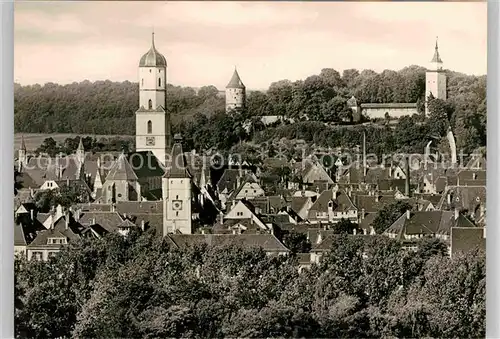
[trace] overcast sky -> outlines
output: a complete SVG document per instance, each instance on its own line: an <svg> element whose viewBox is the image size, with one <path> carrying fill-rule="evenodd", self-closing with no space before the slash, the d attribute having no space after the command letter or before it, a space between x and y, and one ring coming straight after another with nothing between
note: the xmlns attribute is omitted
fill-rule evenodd
<svg viewBox="0 0 500 339"><path fill-rule="evenodd" d="M487 6L485 2L466 3L432 2L397 3L381 2L253 2L81 2L15 2L15 80L22 84L54 82L61 83L89 80L137 81L137 68L140 57L149 49L154 28L156 48L167 57L169 83L197 87L211 84L223 89L229 80L236 65L244 84L251 89L265 89L274 81L285 79L295 80L319 73L322 68L334 68L340 72L346 68L371 69L379 72L385 69L397 70L412 64L426 66L432 57L436 36L439 36L440 53L446 68L470 74L486 74Z"/></svg>

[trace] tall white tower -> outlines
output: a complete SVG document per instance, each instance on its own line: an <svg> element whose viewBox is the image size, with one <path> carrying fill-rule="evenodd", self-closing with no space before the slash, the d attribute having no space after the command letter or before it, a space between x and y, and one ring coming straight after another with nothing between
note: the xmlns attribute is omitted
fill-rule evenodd
<svg viewBox="0 0 500 339"><path fill-rule="evenodd" d="M230 81L226 87L225 99L226 101L226 112L236 109L242 108L245 106L246 94L246 90L245 86L242 82L236 68L235 69L233 75Z"/></svg>
<svg viewBox="0 0 500 339"><path fill-rule="evenodd" d="M192 234L192 210L191 206L192 198L192 177L187 167L182 147L182 139L180 135L176 134L174 143L169 161L168 167L162 181L163 211L163 237L170 233L174 233L179 232L183 234Z"/></svg>
<svg viewBox="0 0 500 339"><path fill-rule="evenodd" d="M165 57L156 50L154 42L154 32L152 35L152 44L150 50L140 58L139 69L139 108L136 113L136 151L151 151L161 163L165 165L166 157L171 146L171 127L170 116L166 109L167 65Z"/></svg>
<svg viewBox="0 0 500 339"><path fill-rule="evenodd" d="M434 98L438 99L447 100L447 84L446 75L443 69L443 63L440 57L438 49L438 43L436 38L435 52L429 67L426 73L426 82L425 105L425 113L427 117L429 113L428 106L428 98L431 94Z"/></svg>

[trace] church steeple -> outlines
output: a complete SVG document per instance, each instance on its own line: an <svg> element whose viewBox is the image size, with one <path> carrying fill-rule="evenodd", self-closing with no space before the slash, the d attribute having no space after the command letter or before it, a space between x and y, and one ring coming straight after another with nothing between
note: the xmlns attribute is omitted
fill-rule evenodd
<svg viewBox="0 0 500 339"><path fill-rule="evenodd" d="M85 152L82 140L82 138L80 138L78 147L76 151L76 155L77 159L81 165L82 163L83 165L85 158Z"/></svg>
<svg viewBox="0 0 500 339"><path fill-rule="evenodd" d="M433 57L431 61L431 69L434 70L441 70L442 68L443 61L442 60L439 53L438 42L438 38L436 37L435 49Z"/></svg>

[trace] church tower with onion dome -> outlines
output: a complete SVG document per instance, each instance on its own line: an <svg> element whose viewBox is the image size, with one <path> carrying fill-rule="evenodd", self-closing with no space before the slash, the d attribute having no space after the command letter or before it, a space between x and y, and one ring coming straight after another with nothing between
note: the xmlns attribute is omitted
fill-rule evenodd
<svg viewBox="0 0 500 339"><path fill-rule="evenodd" d="M172 146L171 127L170 115L167 111L166 102L167 74L167 65L166 58L156 49L153 32L151 46L148 52L141 57L139 64L139 108L136 112L136 152L151 151L164 166L166 162L166 157Z"/></svg>
<svg viewBox="0 0 500 339"><path fill-rule="evenodd" d="M432 59L429 67L426 72L426 82L425 105L425 115L428 116L429 115L428 104L428 99L431 94L434 98L443 100L447 100L447 80L445 72L443 69L443 62L440 56L438 48L438 43L436 38L436 41L434 55Z"/></svg>
<svg viewBox="0 0 500 339"><path fill-rule="evenodd" d="M226 107L226 114L233 110L237 110L245 107L246 94L246 90L245 86L242 82L236 68L235 67L232 77L230 81L226 87L225 95Z"/></svg>

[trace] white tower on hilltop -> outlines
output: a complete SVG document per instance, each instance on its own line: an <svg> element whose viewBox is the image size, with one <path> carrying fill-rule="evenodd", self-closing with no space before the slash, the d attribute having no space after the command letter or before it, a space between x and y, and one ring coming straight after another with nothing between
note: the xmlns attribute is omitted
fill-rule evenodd
<svg viewBox="0 0 500 339"><path fill-rule="evenodd" d="M191 207L192 195L191 184L192 186L192 177L187 167L182 147L182 139L180 135L176 134L168 167L162 181L163 209L163 237L170 233L175 233L179 232L183 234L192 234L192 211Z"/></svg>
<svg viewBox="0 0 500 339"><path fill-rule="evenodd" d="M429 67L426 73L426 82L425 105L425 114L427 117L429 113L428 106L428 99L431 94L434 98L438 99L447 100L447 84L446 75L443 69L443 63L440 57L438 49L438 43L436 38L435 52Z"/></svg>
<svg viewBox="0 0 500 339"><path fill-rule="evenodd" d="M150 50L140 58L139 69L139 108L136 113L136 151L151 151L162 164L165 164L167 152L171 149L171 127L170 116L166 110L167 64L165 57L156 50L154 42L154 32L152 35L152 44Z"/></svg>
<svg viewBox="0 0 500 339"><path fill-rule="evenodd" d="M234 109L239 109L245 107L246 94L246 90L245 86L242 82L235 67L233 75L230 81L226 87L225 97L226 105L226 113Z"/></svg>

